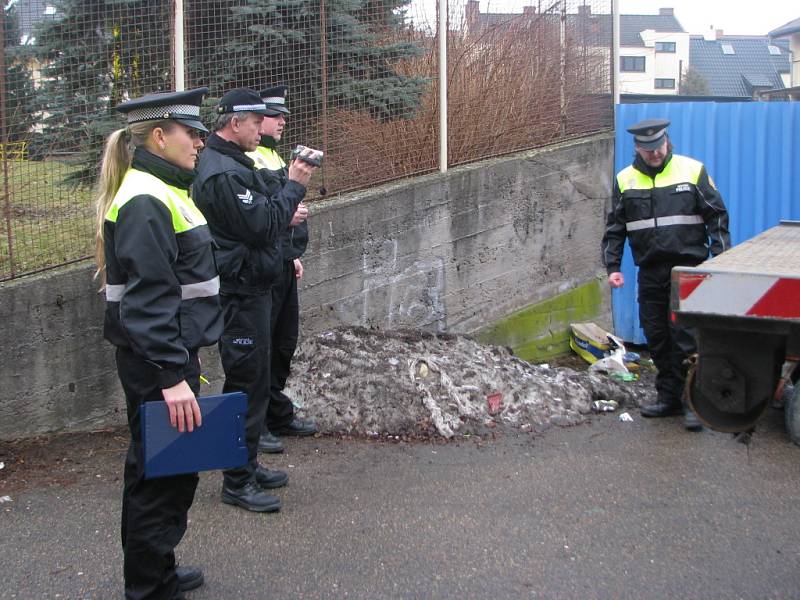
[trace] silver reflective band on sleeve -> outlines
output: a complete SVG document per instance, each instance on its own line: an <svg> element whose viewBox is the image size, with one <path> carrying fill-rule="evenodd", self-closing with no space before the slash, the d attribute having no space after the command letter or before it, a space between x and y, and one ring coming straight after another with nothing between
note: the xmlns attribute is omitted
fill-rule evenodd
<svg viewBox="0 0 800 600"><path fill-rule="evenodd" d="M655 227L655 219L644 219L646 220L641 220L629 222L625 224L627 231L633 231Z"/></svg>
<svg viewBox="0 0 800 600"><path fill-rule="evenodd" d="M673 216L661 217L657 219L645 219L626 223L626 231L633 231L656 227L656 223L659 226L682 225L703 224L704 221L701 215L677 215Z"/></svg>
<svg viewBox="0 0 800 600"><path fill-rule="evenodd" d="M109 302L120 302L125 288L124 284L110 285L112 284L106 284L105 289L106 300Z"/></svg>
<svg viewBox="0 0 800 600"><path fill-rule="evenodd" d="M666 225L683 225L700 224L704 223L702 216L698 215L674 215L676 216L660 217L656 220L659 226Z"/></svg>
<svg viewBox="0 0 800 600"><path fill-rule="evenodd" d="M217 276L212 279L198 283L181 285L181 295L183 300L213 296L219 294L220 282L219 277Z"/></svg>

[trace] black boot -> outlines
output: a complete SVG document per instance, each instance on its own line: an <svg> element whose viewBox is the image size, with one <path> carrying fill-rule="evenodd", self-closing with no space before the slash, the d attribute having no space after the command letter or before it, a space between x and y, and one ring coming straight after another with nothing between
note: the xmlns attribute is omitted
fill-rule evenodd
<svg viewBox="0 0 800 600"><path fill-rule="evenodd" d="M241 487L233 488L223 485L221 496L221 502L238 506L246 510L256 512L274 512L280 510L281 506L281 502L279 498L265 493L255 480L251 480Z"/></svg>
<svg viewBox="0 0 800 600"><path fill-rule="evenodd" d="M177 577L180 591L189 591L198 588L203 585L204 581L203 571L199 567L189 566L176 566L175 570Z"/></svg>
<svg viewBox="0 0 800 600"><path fill-rule="evenodd" d="M683 408L680 402L668 402L660 400L653 404L640 407L640 413L643 417L650 418L657 418L683 414Z"/></svg>
<svg viewBox="0 0 800 600"><path fill-rule="evenodd" d="M315 424L311 421L294 417L288 424L277 426L270 426L272 433L279 436L294 436L301 437L314 435L318 430Z"/></svg>
<svg viewBox="0 0 800 600"><path fill-rule="evenodd" d="M282 487L286 485L288 481L288 474L279 470L273 470L267 469L259 465L255 474L256 480L260 487L266 489L273 489Z"/></svg>
<svg viewBox="0 0 800 600"><path fill-rule="evenodd" d="M280 453L284 451L284 447L283 442L267 430L264 430L259 439L258 447L258 451L264 453Z"/></svg>
<svg viewBox="0 0 800 600"><path fill-rule="evenodd" d="M686 430L697 432L702 430L702 424L698 418L694 411L687 407L684 413L684 426Z"/></svg>

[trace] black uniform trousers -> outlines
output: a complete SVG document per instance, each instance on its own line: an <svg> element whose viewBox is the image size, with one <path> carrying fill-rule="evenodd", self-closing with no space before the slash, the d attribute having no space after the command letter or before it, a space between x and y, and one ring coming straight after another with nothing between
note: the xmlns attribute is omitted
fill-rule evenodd
<svg viewBox="0 0 800 600"><path fill-rule="evenodd" d="M174 549L183 537L187 526L187 514L193 500L198 480L196 473L150 479L144 479L140 413L139 409L145 401L164 401L161 390L156 383L158 367L136 355L128 349L117 347L116 360L119 377L126 397L128 423L131 435L131 441L125 463L121 526L121 533L124 561L125 597L129 600L175 600L185 597L179 592L175 566ZM199 391L200 367L196 351L192 351L185 370L187 382L196 395Z"/></svg>
<svg viewBox="0 0 800 600"><path fill-rule="evenodd" d="M674 264L661 264L653 266L640 267L638 274L638 298L640 323L644 331L652 358L658 371L655 384L659 402L674 405L681 404L687 369L684 363L687 356L696 352L695 330L680 325L672 320L670 307L671 273Z"/></svg>
<svg viewBox="0 0 800 600"><path fill-rule="evenodd" d="M262 432L270 390L270 367L271 293L261 295L220 294L224 323L224 332L219 341L219 349L225 376L223 392L243 391L248 395L247 413L245 423L245 436L248 453L248 464L244 467L224 471L224 483L226 487L237 488L254 479L258 465L257 456L259 438Z"/></svg>
<svg viewBox="0 0 800 600"><path fill-rule="evenodd" d="M267 428L284 426L290 423L294 417L294 406L290 398L283 393L290 371L291 362L297 346L299 331L299 304L294 261L283 261L282 275L274 282L272 289L272 348L270 396L265 423Z"/></svg>

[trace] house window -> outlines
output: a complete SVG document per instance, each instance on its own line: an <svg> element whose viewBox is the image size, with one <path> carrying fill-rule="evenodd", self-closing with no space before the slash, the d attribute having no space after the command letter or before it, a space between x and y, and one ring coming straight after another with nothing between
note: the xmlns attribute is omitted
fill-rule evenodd
<svg viewBox="0 0 800 600"><path fill-rule="evenodd" d="M675 89L675 78L655 78L655 89Z"/></svg>
<svg viewBox="0 0 800 600"><path fill-rule="evenodd" d="M620 70L624 72L645 72L645 57L629 56L620 56L621 63L620 66Z"/></svg>
<svg viewBox="0 0 800 600"><path fill-rule="evenodd" d="M673 53L677 52L676 51L676 42L655 42L655 52Z"/></svg>
<svg viewBox="0 0 800 600"><path fill-rule="evenodd" d="M769 54L774 55L780 55L781 51L779 47L772 45L768 45L768 48Z"/></svg>
<svg viewBox="0 0 800 600"><path fill-rule="evenodd" d="M722 43L721 47L723 54L730 55L731 55L735 54L735 51L731 43Z"/></svg>

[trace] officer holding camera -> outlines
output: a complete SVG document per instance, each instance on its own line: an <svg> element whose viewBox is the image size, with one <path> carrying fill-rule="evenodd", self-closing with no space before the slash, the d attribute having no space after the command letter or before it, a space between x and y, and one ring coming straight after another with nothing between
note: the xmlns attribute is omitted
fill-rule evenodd
<svg viewBox="0 0 800 600"><path fill-rule="evenodd" d="M297 343L299 330L299 310L297 282L303 275L303 266L300 260L308 243L307 221L303 220L283 230L280 240L281 269L272 286L272 352L270 394L264 427L259 444L259 450L268 453L283 452L283 442L273 434L282 435L305 436L316 434L317 429L314 423L295 417L293 403L283 392ZM260 128L261 139L258 148L247 154L254 162L259 174L265 183L268 197L279 197L285 190L291 178L291 170L296 163L301 162L308 167L316 168L322 159L322 152L299 146L292 155L292 166L288 167L275 149L282 136L289 111L286 106L286 86L267 87L259 92L266 109L265 115ZM307 208L301 203L298 210L307 216ZM293 160L299 156L301 160Z"/></svg>
<svg viewBox="0 0 800 600"><path fill-rule="evenodd" d="M270 390L272 286L282 273L281 239L286 229L305 220L308 211L301 206L314 167L300 160L294 162L288 172L288 181L278 194L272 194L256 169L253 160L245 154L258 148L262 122L269 111L256 91L241 87L226 93L220 100L215 131L206 141L206 148L200 157L192 190L195 203L204 214L216 245L215 257L220 275L220 297L223 311L224 331L219 343L220 354L225 374L224 392L243 391L248 395L248 409L245 425L245 436L249 460L244 468L225 470L221 498L223 502L256 512L272 512L281 509L280 499L264 491L286 485L288 478L285 472L266 469L258 464L257 455Z"/></svg>

